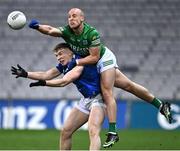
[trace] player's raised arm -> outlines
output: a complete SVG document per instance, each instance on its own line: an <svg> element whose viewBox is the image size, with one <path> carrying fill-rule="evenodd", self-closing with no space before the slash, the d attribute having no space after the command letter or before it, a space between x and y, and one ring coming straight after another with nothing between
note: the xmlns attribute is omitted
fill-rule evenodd
<svg viewBox="0 0 180 151"><path fill-rule="evenodd" d="M30 28L35 29L44 34L56 37L61 37L62 33L58 28L53 27L49 25L44 25L39 23L39 21L33 19L33 20L30 21L29 26Z"/></svg>

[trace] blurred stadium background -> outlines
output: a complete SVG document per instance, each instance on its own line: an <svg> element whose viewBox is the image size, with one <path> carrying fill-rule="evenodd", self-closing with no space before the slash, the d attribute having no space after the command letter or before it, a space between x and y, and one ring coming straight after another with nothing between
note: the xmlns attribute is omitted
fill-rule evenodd
<svg viewBox="0 0 180 151"><path fill-rule="evenodd" d="M117 58L120 69L132 80L143 85L147 88L156 96L163 100L167 100L171 102L175 121L170 125L159 115L157 110L152 106L138 99L132 95L119 89L114 89L114 94L117 100L118 110L118 126L122 139L114 149L179 149L178 141L180 140L180 41L180 0L82 0L53 0L49 1L43 0L39 1L35 0L0 0L0 33L1 37L0 44L0 139L0 149L13 149L13 144L15 149L18 143L10 144L22 133L27 133L27 137L34 132L22 131L18 132L5 130L6 129L35 129L42 130L50 128L53 129L59 129L62 127L64 120L75 102L81 97L74 86L70 85L64 88L28 88L29 80L23 79L15 79L10 72L10 66L19 64L29 71L45 70L51 68L57 63L51 51L55 44L63 40L59 38L55 38L40 34L30 29L26 26L21 30L15 31L9 28L6 22L6 18L11 11L18 10L24 12L28 20L34 19L38 19L41 23L56 26L64 26L67 22L67 13L70 8L74 7L78 7L84 10L86 17L86 21L96 28L100 32L103 43L113 51ZM138 148L141 143L137 141L137 137L142 139L147 136L148 140L141 144L147 144L142 147ZM52 146L42 142L42 147L51 149ZM26 144L25 147L19 146L19 149L33 149ZM76 138L81 141L86 138L77 135ZM103 125L103 129L107 129L107 119ZM54 130L56 137L49 137L58 139L58 131ZM145 135L148 133L155 135L156 140L152 140L152 135ZM172 136L165 143L163 138L166 138ZM12 140L4 147L6 140ZM162 143L167 144L171 144L172 146L163 146ZM88 145L83 148L78 149L88 149ZM54 146L58 149L57 141ZM82 129L88 129L85 125ZM148 142L152 147L148 148ZM88 141L88 136L86 132L87 143ZM11 133L14 136L10 139ZM141 129L134 131L131 129ZM49 134L47 129L47 135ZM40 132L36 136L37 138ZM104 132L102 138L104 137Z"/></svg>

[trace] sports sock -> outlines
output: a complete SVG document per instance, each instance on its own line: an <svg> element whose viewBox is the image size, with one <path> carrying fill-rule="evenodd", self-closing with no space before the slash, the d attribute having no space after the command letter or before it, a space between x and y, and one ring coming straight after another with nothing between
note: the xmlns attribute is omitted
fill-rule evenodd
<svg viewBox="0 0 180 151"><path fill-rule="evenodd" d="M117 133L116 132L116 123L109 123L109 132Z"/></svg>
<svg viewBox="0 0 180 151"><path fill-rule="evenodd" d="M157 108L159 109L162 104L162 101L160 99L156 98L155 97L151 103L153 105Z"/></svg>

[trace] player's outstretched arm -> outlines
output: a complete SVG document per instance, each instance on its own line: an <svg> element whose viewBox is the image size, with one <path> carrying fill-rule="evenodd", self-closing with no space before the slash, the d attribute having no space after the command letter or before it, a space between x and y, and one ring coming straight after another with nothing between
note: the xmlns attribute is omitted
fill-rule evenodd
<svg viewBox="0 0 180 151"><path fill-rule="evenodd" d="M47 80L48 81L42 80L38 80L40 81L30 83L29 87L30 85L30 87L37 86L42 86L57 87L63 87L74 81L79 78L83 70L83 66L77 66L75 67L61 78L57 79Z"/></svg>
<svg viewBox="0 0 180 151"><path fill-rule="evenodd" d="M62 32L57 28L53 27L49 25L46 25L40 24L38 20L33 19L33 20L30 21L29 26L30 28L35 29L44 34L56 37L60 37L62 34Z"/></svg>
<svg viewBox="0 0 180 151"><path fill-rule="evenodd" d="M16 78L22 77L31 79L36 80L49 80L54 78L60 75L61 74L57 68L52 68L44 72L43 71L33 72L28 72L24 69L18 64L17 67L12 66L11 69L11 71L13 75L16 75Z"/></svg>
<svg viewBox="0 0 180 151"><path fill-rule="evenodd" d="M53 68L52 68L46 71L31 72L28 72L28 77L29 79L38 80L49 80L55 78L61 74L57 68L55 67Z"/></svg>

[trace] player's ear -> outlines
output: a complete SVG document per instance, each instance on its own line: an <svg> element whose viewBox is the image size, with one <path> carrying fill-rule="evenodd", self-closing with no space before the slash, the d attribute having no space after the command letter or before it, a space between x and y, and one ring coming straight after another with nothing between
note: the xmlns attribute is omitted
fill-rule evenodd
<svg viewBox="0 0 180 151"><path fill-rule="evenodd" d="M73 56L73 54L70 50L68 54L69 56Z"/></svg>
<svg viewBox="0 0 180 151"><path fill-rule="evenodd" d="M85 19L83 15L81 15L81 22L84 22Z"/></svg>

